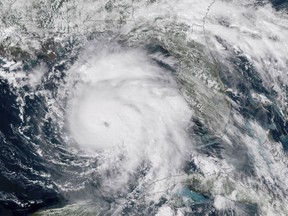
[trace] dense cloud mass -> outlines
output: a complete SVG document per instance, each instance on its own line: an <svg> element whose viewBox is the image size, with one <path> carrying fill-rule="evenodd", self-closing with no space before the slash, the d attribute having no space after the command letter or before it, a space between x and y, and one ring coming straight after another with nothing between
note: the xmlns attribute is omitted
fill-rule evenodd
<svg viewBox="0 0 288 216"><path fill-rule="evenodd" d="M169 72L165 71L147 56L144 50L132 50L119 47L107 47L95 46L88 52L84 52L69 73L73 74L70 82L76 81L69 104L68 111L69 127L75 140L84 151L92 155L99 155L101 159L99 171L104 173L111 169L118 168L117 174L108 177L105 181L109 186L108 190L115 188L120 189L126 186L130 175L136 174L137 168L141 169L143 165L151 167L146 177L150 180L163 178L177 174L181 174L181 166L187 157L191 144L186 133L192 113L177 86L175 79Z"/></svg>
<svg viewBox="0 0 288 216"><path fill-rule="evenodd" d="M0 138L2 144L0 162L0 214L25 215L38 211L44 215L74 215L87 214L98 215L265 215L288 215L287 199L288 171L288 128L287 124L288 82L288 45L287 41L288 29L287 3L283 1L249 0L238 1L234 0L128 1L85 0L13 1L5 0L0 2Z"/></svg>

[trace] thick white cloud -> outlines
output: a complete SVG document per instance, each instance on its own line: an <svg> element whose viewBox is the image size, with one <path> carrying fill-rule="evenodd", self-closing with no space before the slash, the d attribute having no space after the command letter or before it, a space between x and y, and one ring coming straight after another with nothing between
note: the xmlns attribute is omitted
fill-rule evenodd
<svg viewBox="0 0 288 216"><path fill-rule="evenodd" d="M82 150L92 156L99 156L104 162L99 168L100 173L117 168L121 172L112 178L107 179L107 190L119 189L126 185L130 174L134 174L143 162L151 166L147 178L158 179L181 173L181 165L185 159L191 144L185 131L192 114L184 98L178 90L176 82L170 72L164 71L147 56L143 50L132 50L103 48L101 52L98 45L97 49L84 52L74 67L70 70L71 74L77 74L77 80L70 80L77 82L70 96L70 107L68 116L70 131ZM160 190L167 186L162 185Z"/></svg>

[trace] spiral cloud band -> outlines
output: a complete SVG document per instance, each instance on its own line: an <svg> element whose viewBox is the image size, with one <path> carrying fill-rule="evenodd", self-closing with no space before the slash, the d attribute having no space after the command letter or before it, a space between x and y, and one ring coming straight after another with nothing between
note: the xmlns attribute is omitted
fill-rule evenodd
<svg viewBox="0 0 288 216"><path fill-rule="evenodd" d="M171 72L164 70L155 63L144 50L108 49L99 53L89 51L83 54L76 65L72 70L77 75L76 84L72 94L70 104L69 125L73 136L81 149L88 154L97 155L103 160L103 164L98 167L99 173L117 168L120 172L105 180L105 184L109 184L107 190L117 187L116 189L123 187L127 182L132 174L144 163L149 167L149 174L145 177L153 179L162 178L181 173L181 165L185 159L185 153L191 144L185 131L189 123L192 113L177 87L177 83Z"/></svg>

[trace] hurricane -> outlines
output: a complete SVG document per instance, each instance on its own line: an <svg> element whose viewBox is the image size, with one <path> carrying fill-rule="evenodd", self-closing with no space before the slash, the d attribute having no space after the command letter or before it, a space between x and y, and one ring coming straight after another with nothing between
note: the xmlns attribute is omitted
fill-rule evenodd
<svg viewBox="0 0 288 216"><path fill-rule="evenodd" d="M288 22L288 4L284 1L252 0L248 1L220 0L161 0L157 1L127 0L82 0L50 0L46 1L2 0L0 4L0 137L1 144L0 165L0 215L52 215L149 215L166 216L199 215L272 216L287 215L288 137L287 117L288 87Z"/></svg>
<svg viewBox="0 0 288 216"><path fill-rule="evenodd" d="M107 193L115 188L123 189L127 184L130 176L137 174L137 169L146 169L145 181L164 178L173 175L179 174L187 151L192 146L185 131L188 126L192 113L184 98L181 94L171 73L165 71L148 57L142 54L146 51L136 50L128 50L112 47L104 48L105 50L95 53L95 48L83 56L70 73L77 74L77 83L72 91L68 110L69 128L80 149L94 156L100 157L98 170L102 175L103 183L108 186Z"/></svg>

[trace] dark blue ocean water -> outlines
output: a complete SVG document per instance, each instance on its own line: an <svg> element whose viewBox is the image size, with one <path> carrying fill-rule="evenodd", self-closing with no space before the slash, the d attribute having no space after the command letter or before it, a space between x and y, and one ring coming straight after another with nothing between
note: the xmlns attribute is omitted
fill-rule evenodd
<svg viewBox="0 0 288 216"><path fill-rule="evenodd" d="M278 10L283 10L281 9L287 10L288 8L288 1L286 0L271 0L272 5Z"/></svg>

